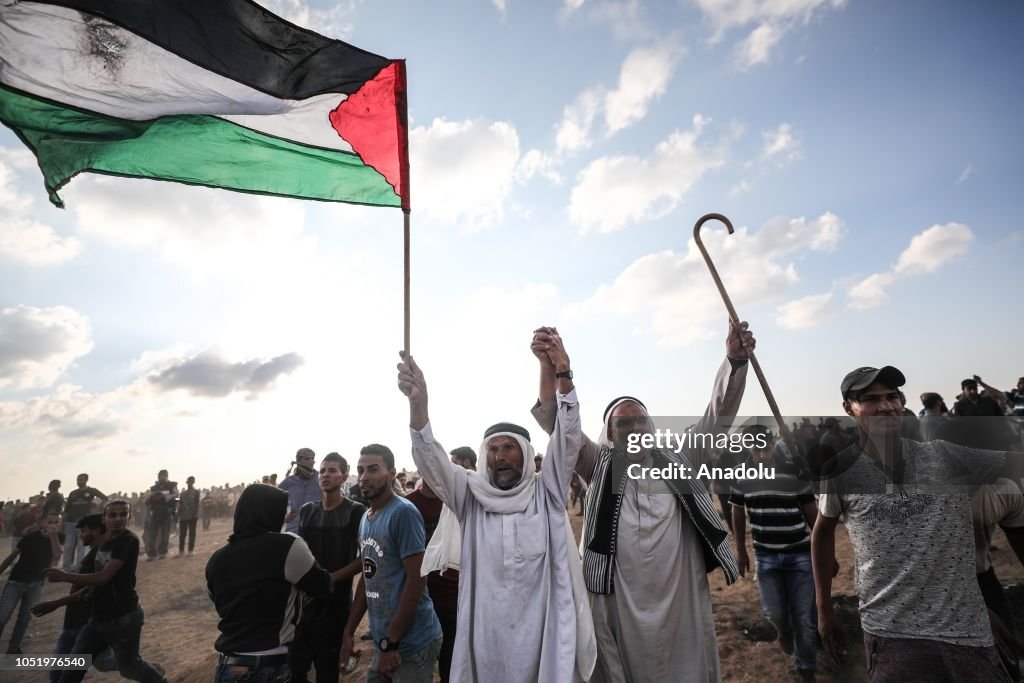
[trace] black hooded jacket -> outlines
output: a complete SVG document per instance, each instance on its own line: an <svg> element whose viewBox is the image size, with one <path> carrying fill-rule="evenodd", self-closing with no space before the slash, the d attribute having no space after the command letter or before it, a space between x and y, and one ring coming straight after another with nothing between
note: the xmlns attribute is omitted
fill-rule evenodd
<svg viewBox="0 0 1024 683"><path fill-rule="evenodd" d="M218 626L221 633L214 646L221 653L242 653L263 652L291 643L299 613L299 590L315 598L330 594L330 575L316 561L303 540L291 534L279 533L287 511L288 497L284 491L270 485L254 484L244 490L235 507L233 532L227 544L212 555L206 567L207 586L220 618Z"/></svg>

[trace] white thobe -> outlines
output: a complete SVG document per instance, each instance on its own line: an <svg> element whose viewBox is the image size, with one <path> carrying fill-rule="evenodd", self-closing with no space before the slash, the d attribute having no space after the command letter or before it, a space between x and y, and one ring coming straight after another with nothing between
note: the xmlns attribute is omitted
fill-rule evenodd
<svg viewBox="0 0 1024 683"><path fill-rule="evenodd" d="M414 460L422 478L460 520L462 533L457 639L452 661L451 680L511 683L564 683L576 680L576 616L568 553L576 553L566 532L566 502L569 483L580 448L581 430L575 390L557 397L557 420L531 500L522 512L503 514L488 512L475 497L468 483L469 472L451 463L445 449L434 440L429 422L421 431L411 430Z"/></svg>
<svg viewBox="0 0 1024 683"><path fill-rule="evenodd" d="M627 479L619 515L615 562L615 593L608 595L591 594L591 603L600 658L591 682L610 683L642 683L646 681L671 681L675 683L708 683L720 680L719 662L710 594L700 534L664 481L648 479ZM649 458L642 465L649 468L654 462Z"/></svg>

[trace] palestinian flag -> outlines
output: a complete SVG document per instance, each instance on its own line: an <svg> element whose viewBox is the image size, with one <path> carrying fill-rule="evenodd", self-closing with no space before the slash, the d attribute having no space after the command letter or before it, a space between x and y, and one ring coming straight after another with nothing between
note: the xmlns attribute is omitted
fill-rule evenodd
<svg viewBox="0 0 1024 683"><path fill-rule="evenodd" d="M409 209L405 61L387 59L298 27L247 0L0 0L0 117L36 154L51 202L63 206L58 190L80 171L159 179L258 193Z"/></svg>

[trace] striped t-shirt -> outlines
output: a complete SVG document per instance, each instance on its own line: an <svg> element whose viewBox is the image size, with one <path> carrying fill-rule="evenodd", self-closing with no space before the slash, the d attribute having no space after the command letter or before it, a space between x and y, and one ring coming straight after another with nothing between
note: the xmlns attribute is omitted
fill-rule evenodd
<svg viewBox="0 0 1024 683"><path fill-rule="evenodd" d="M799 479L793 469L779 465L776 461L774 479L765 478L733 481L731 492L731 504L746 507L749 517L754 549L770 552L810 552L810 532L801 507L815 500L812 489L808 483Z"/></svg>

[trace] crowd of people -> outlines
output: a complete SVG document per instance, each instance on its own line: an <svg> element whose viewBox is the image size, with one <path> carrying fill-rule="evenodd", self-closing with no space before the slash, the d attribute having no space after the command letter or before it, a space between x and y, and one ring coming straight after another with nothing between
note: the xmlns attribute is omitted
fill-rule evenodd
<svg viewBox="0 0 1024 683"><path fill-rule="evenodd" d="M993 532L1001 526L1018 558L1024 561L1024 442L1018 408L1024 401L1024 380L1002 393L975 377L965 380L951 411L934 391L923 395L920 415L906 408L904 373L892 366L856 368L839 380L843 415L799 420L789 443L762 421L736 426L754 339L746 324L731 324L705 413L691 429L698 434L720 434L737 429L751 439L740 455L693 441L674 449L632 446L657 428L642 400L626 394L608 402L596 440L583 433L569 355L556 329L539 327L530 343L541 375L532 415L549 440L545 456L535 453L528 428L503 421L485 428L480 447L443 448L429 411L426 376L411 356L400 359L397 384L408 400L414 474L396 470L394 451L379 443L362 448L354 465L336 451L320 458L308 447L299 450L280 484L270 474L259 484L200 492L191 476L182 489L162 470L149 490L135 497L105 496L82 475L65 501L53 483L0 571L14 567L0 600L0 628L19 602L38 615L68 605L56 652L91 654L95 666L136 680L164 681L162 670L138 656L143 616L134 585L137 560L165 558L176 519L180 557L193 551L196 522L208 510L233 511L233 534L206 564L207 587L219 620L217 681L332 681L354 668L364 646L370 655L366 681L509 681L713 681L721 678L708 574L721 570L728 585L749 572L756 574L762 609L800 680L814 681L822 655L840 665L849 651L830 594L838 569L834 536L841 520L850 536L869 681L1019 681L1020 639L989 554ZM765 465L773 475L762 478L725 477L716 481L685 475L705 465ZM43 579L73 584L67 597L37 605ZM584 518L582 538L576 542L568 517L577 507ZM144 542L128 528L146 510ZM81 681L84 671L64 671L52 680ZM25 628L20 615L9 649L15 651ZM635 472L669 472L672 476L636 476ZM366 615L370 632L356 633Z"/></svg>

